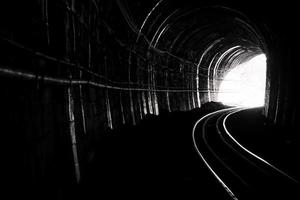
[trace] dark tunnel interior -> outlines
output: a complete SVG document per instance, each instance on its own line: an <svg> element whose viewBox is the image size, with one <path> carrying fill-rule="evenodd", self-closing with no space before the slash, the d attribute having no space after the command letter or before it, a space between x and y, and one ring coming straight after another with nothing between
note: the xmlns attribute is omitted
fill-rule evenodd
<svg viewBox="0 0 300 200"><path fill-rule="evenodd" d="M216 110L248 106L243 104L229 104L219 98L224 94L235 103L239 95L248 101L259 97L260 104L227 119L231 126L230 131L239 133L236 138L291 174L294 178L300 180L299 167L299 157L300 143L297 125L300 121L298 89L299 8L296 3L287 1L264 2L256 0L249 2L233 0L187 0L183 1L161 0L33 0L27 1L5 0L0 2L0 107L0 115L3 150L2 164L5 168L3 182L6 191L11 198L50 199L87 199L127 197L140 199L165 197L170 198L191 199L196 196L205 199L235 199L226 193L205 168L193 146L191 137L194 125L200 118ZM263 55L265 66L251 69L253 81L228 78L230 73L239 68L250 68L249 61ZM264 199L260 197L248 196L241 192L241 199ZM223 90L222 83L234 82ZM237 92L233 87L247 85ZM264 89L251 88L257 83ZM272 185L266 191L276 191ZM299 195L300 187L293 191ZM239 73L250 74L246 70Z"/></svg>

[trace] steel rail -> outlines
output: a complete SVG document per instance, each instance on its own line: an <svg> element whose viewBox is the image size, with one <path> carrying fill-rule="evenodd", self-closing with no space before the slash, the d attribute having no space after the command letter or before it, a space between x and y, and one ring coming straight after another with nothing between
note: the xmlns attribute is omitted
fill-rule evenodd
<svg viewBox="0 0 300 200"><path fill-rule="evenodd" d="M195 136L196 129L199 124L208 117L222 112L229 111L234 109L236 108L226 108L228 109L224 109L216 111L215 111L204 116L198 120L195 124L193 128L192 133L193 144L195 149L197 153L200 157L206 166L212 174L217 180L221 185L230 197L234 200L238 200L238 198L236 196L227 185L219 176L212 168L208 163L204 156L203 155L200 151L197 145L196 139Z"/></svg>
<svg viewBox="0 0 300 200"><path fill-rule="evenodd" d="M261 157L255 154L246 148L242 145L231 135L226 126L226 122L229 117L239 112L249 109L250 108L242 108L240 109L239 109L230 113L224 118L223 123L223 127L225 131L225 132L234 143L242 149L242 150L258 160L275 170L279 173L286 177L297 184L300 184L298 180L295 179L289 175L285 172L281 170Z"/></svg>

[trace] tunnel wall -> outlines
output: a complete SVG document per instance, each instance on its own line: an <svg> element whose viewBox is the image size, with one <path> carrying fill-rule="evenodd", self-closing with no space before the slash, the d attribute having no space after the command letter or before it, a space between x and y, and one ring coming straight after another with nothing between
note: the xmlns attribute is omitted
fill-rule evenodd
<svg viewBox="0 0 300 200"><path fill-rule="evenodd" d="M180 72L166 73L154 57L163 56L152 52L152 57L147 57L144 45L137 45L139 49L132 45L137 37L128 24L121 7L114 1L40 0L28 1L6 1L0 3L0 35L1 53L0 58L1 94L1 120L4 125L3 130L7 142L14 145L14 155L5 162L14 161L17 173L10 178L11 182L16 181L25 174L24 180L32 180L28 182L20 182L20 184L39 185L41 192L56 188L61 191L64 184L79 182L82 177L91 144L105 134L110 134L111 130L120 128L125 125L135 125L147 114L158 114L163 111L189 110L195 107L192 98L195 98L194 88L191 75ZM64 195L59 193L52 193L52 195ZM47 189L46 185L52 186Z"/></svg>
<svg viewBox="0 0 300 200"><path fill-rule="evenodd" d="M267 79L265 105L265 114L270 122L280 127L284 127L281 135L288 135L294 137L298 137L296 132L291 130L296 128L299 121L299 115L298 74L298 53L299 42L297 39L299 34L299 30L294 28L297 23L298 6L293 2L288 1L284 3L279 2L263 5L255 15L250 9L247 14L254 19L262 34L265 39L267 62Z"/></svg>

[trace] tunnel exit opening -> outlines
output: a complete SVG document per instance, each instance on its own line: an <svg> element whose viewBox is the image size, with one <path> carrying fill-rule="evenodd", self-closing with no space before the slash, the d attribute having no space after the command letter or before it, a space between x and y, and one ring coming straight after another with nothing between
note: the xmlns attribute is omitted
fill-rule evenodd
<svg viewBox="0 0 300 200"><path fill-rule="evenodd" d="M219 89L217 97L218 101L226 105L232 106L249 107L259 107L264 106L265 102L266 76L266 71L267 67L265 54L259 54L248 61L239 65L232 69L226 74L221 83Z"/></svg>

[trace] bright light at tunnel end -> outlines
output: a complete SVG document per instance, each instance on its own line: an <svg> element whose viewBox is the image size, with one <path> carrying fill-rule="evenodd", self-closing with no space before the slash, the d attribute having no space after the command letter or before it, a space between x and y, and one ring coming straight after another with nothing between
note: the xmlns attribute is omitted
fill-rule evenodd
<svg viewBox="0 0 300 200"><path fill-rule="evenodd" d="M261 54L254 57L247 62L237 66L227 73L220 85L217 100L221 102L226 105L232 106L247 107L259 107L264 106L265 102L265 96L266 74L266 58L265 54Z"/></svg>

